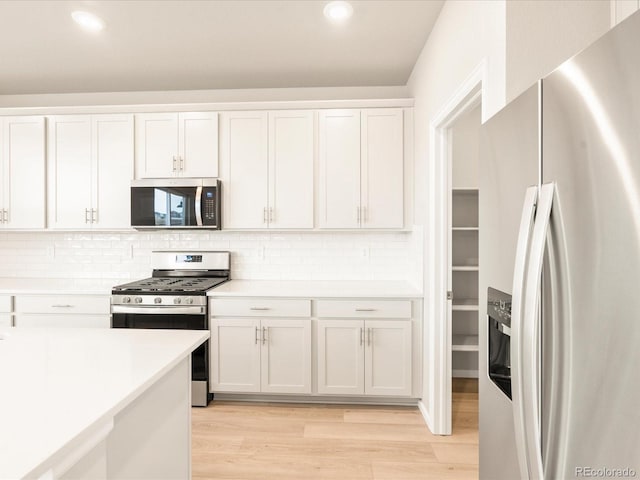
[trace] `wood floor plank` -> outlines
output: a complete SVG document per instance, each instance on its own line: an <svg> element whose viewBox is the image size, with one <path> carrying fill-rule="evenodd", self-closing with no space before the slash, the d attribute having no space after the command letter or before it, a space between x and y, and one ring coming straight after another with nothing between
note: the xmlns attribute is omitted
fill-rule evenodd
<svg viewBox="0 0 640 480"><path fill-rule="evenodd" d="M373 462L372 466L373 474L373 480L474 480L478 478L478 470L476 466L449 464L431 464L427 465L418 463L409 463Z"/></svg>
<svg viewBox="0 0 640 480"><path fill-rule="evenodd" d="M432 444L432 448L438 461L439 462L445 464L455 464L478 465L478 444L466 444L458 443L454 444L448 443L441 443L439 444Z"/></svg>
<svg viewBox="0 0 640 480"><path fill-rule="evenodd" d="M214 401L207 408L192 408L192 478L200 480L415 480L465 480L478 478L478 404L477 381L454 382L452 412L452 436L433 435L428 430L417 408L357 405L330 405L226 402Z"/></svg>
<svg viewBox="0 0 640 480"><path fill-rule="evenodd" d="M424 425L424 420L418 411L414 408L400 409L401 408L387 409L372 408L368 409L346 409L344 412L344 421L348 423L369 423L378 424L382 423L391 424Z"/></svg>

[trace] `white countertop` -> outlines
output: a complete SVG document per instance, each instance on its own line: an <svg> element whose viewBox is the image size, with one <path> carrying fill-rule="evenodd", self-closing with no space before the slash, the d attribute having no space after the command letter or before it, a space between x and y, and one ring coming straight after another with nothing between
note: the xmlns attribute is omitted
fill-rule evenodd
<svg viewBox="0 0 640 480"><path fill-rule="evenodd" d="M378 298L422 298L422 293L407 282L399 281L283 281L258 280L231 280L209 291L208 295L216 297L255 297L308 298L346 298L355 297Z"/></svg>
<svg viewBox="0 0 640 480"><path fill-rule="evenodd" d="M110 295L113 286L129 282L132 280L114 279L61 278L52 278L48 279L40 278L24 278L0 277L0 294L11 294L15 295L24 294L81 294Z"/></svg>
<svg viewBox="0 0 640 480"><path fill-rule="evenodd" d="M95 424L112 417L169 371L209 337L209 331L176 330L88 329L49 329L9 328L0 330L0 479L22 478Z"/></svg>

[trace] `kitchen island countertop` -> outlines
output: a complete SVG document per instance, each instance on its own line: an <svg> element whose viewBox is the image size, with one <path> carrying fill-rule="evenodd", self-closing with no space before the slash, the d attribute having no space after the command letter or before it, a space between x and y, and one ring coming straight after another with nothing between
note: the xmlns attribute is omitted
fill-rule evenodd
<svg viewBox="0 0 640 480"><path fill-rule="evenodd" d="M69 456L69 450L77 449L85 435L101 425L113 425L114 417L159 381L186 361L191 352L209 337L209 331L174 330L170 331L118 329L113 330L60 328L52 329L8 328L0 330L0 447L0 478L22 478L42 475ZM185 378L185 385L190 384L190 378ZM184 369L185 377L190 377Z"/></svg>

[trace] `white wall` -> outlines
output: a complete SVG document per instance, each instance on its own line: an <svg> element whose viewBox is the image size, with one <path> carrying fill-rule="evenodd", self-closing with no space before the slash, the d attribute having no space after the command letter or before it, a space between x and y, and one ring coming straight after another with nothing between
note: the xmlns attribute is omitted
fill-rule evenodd
<svg viewBox="0 0 640 480"><path fill-rule="evenodd" d="M426 180L428 161L428 151L429 123L464 81L482 62L486 61L488 77L486 89L483 93L483 118L487 118L504 106L505 56L505 5L503 1L487 0L471 1L459 0L446 3L419 57L407 84L410 94L414 99L415 163L415 222L426 226Z"/></svg>
<svg viewBox="0 0 640 480"><path fill-rule="evenodd" d="M429 165L429 135L430 123L465 81L478 68L484 63L486 70L486 82L483 86L482 118L486 118L497 111L504 105L505 59L505 5L504 1L448 1L444 6L434 28L419 57L408 82L409 93L414 97L415 173L415 223L425 226L425 246L435 241L433 233L428 226L428 207L434 207L429 203L443 200L429 196L427 188ZM435 345L438 339L438 325L429 313L435 288L429 266L425 266L425 316L423 345L425 349L423 373L423 405L431 421L432 431L435 399L435 384L439 379L442 366L429 355L437 351ZM431 175L442 175L440 171L434 170Z"/></svg>
<svg viewBox="0 0 640 480"><path fill-rule="evenodd" d="M552 71L563 62L585 48L608 30L610 26L611 5L609 0L520 0L506 2L507 30L506 57L506 96L507 102L515 98L539 79Z"/></svg>

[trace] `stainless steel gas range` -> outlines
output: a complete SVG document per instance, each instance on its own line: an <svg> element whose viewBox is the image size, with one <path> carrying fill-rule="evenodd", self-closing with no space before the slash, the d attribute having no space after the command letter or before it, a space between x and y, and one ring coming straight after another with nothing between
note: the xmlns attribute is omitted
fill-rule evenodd
<svg viewBox="0 0 640 480"><path fill-rule="evenodd" d="M111 302L111 328L178 329L209 330L206 292L230 279L230 253L214 251L153 251L152 255L153 277L113 287ZM209 342L207 341L192 353L192 406L206 406L212 397L209 391Z"/></svg>

